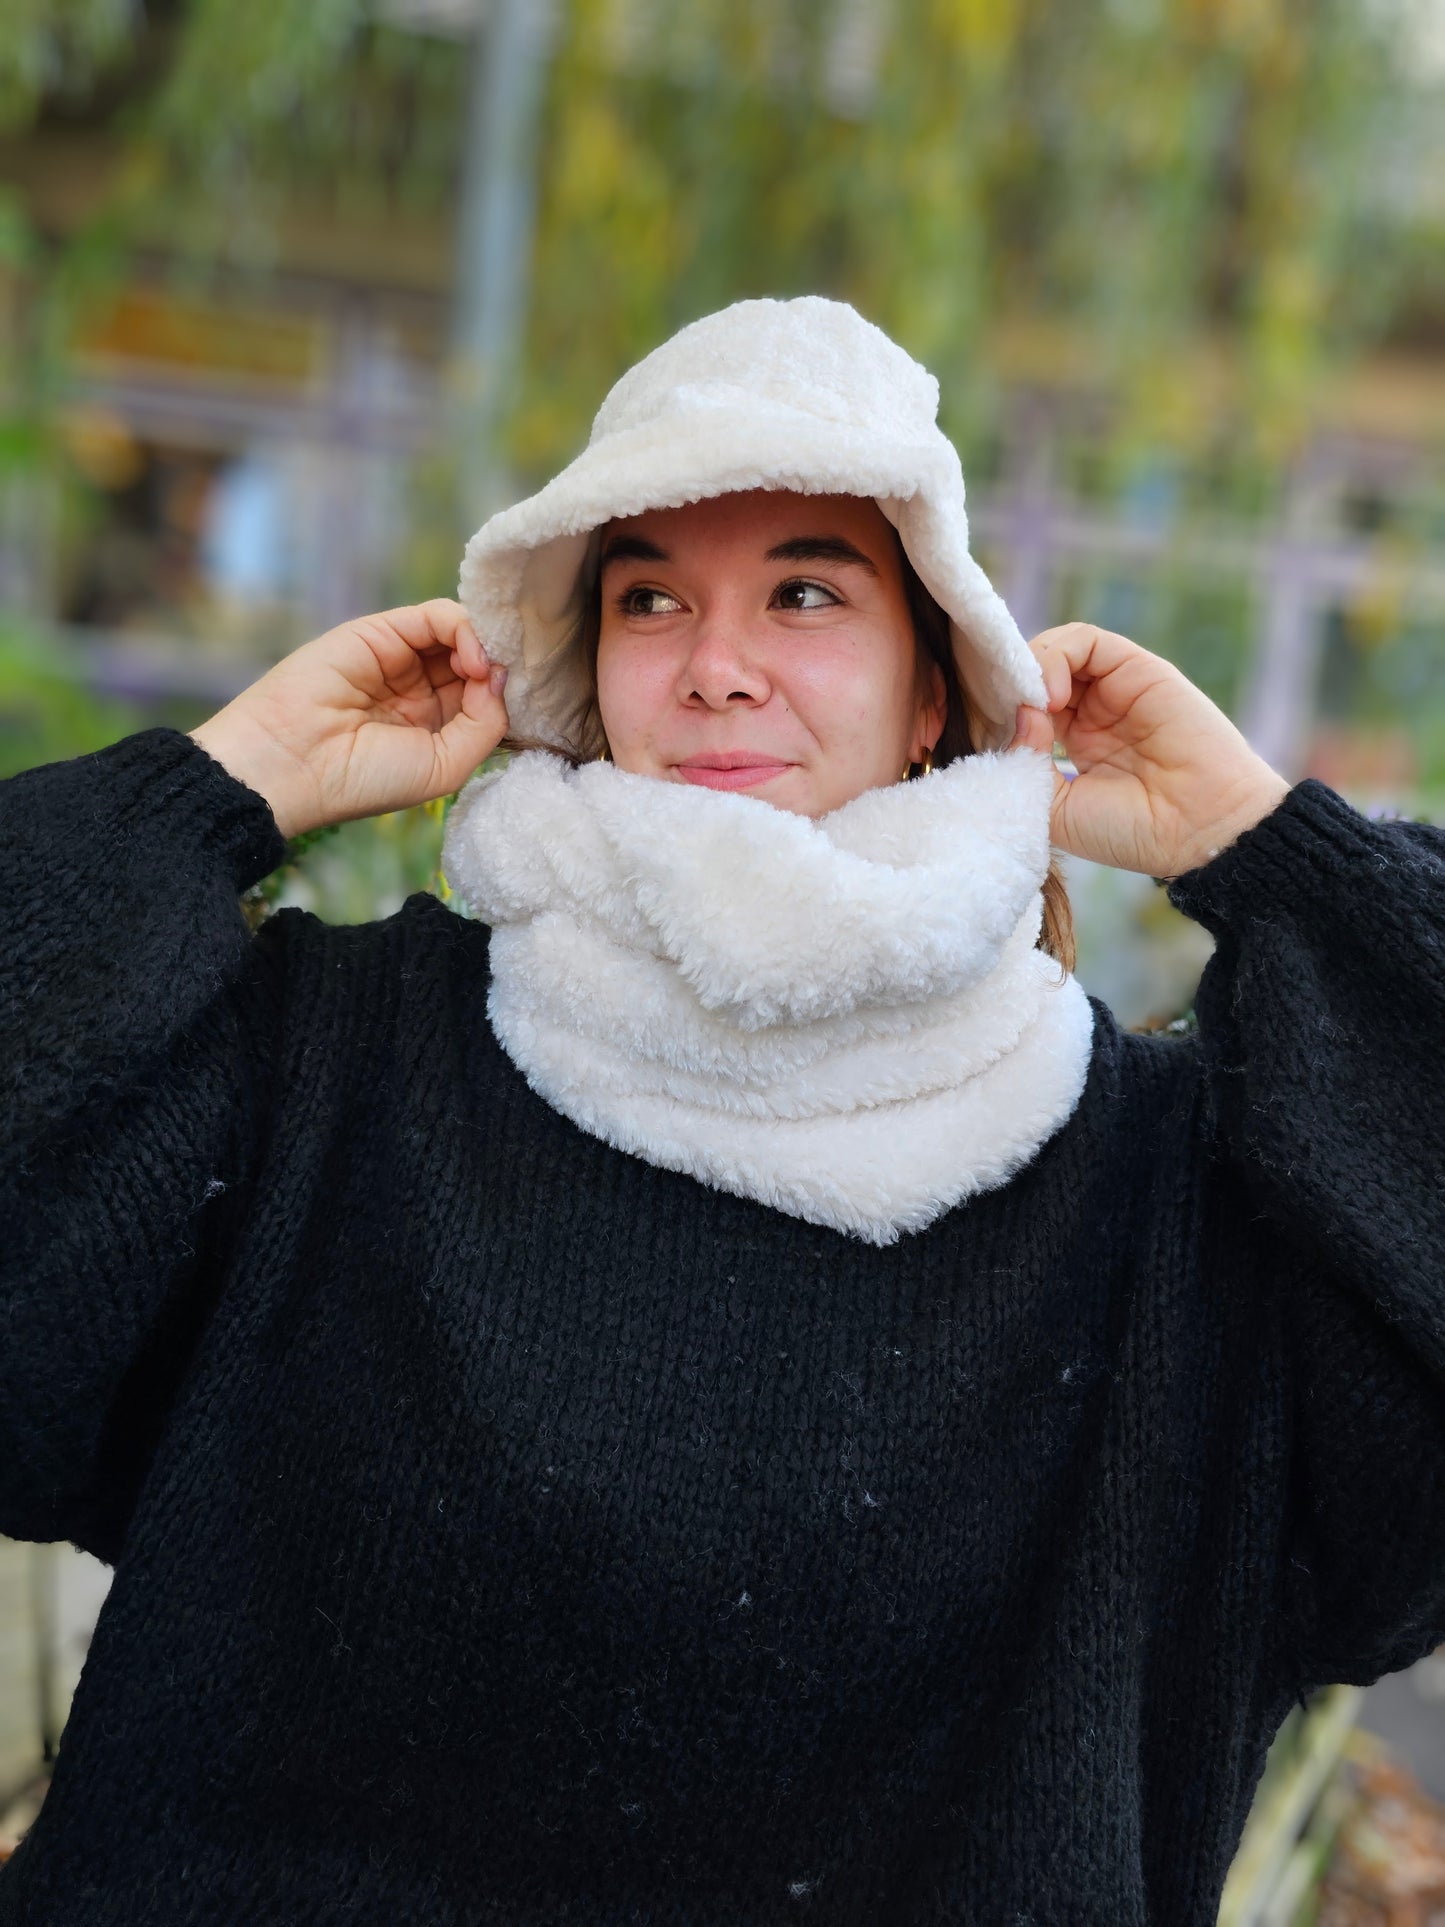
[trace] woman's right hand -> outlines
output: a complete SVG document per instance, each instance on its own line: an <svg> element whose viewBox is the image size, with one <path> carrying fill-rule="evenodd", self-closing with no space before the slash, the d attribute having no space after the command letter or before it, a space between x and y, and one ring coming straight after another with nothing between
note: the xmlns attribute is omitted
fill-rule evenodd
<svg viewBox="0 0 1445 1927"><path fill-rule="evenodd" d="M509 726L503 696L506 668L491 664L460 602L437 598L420 605L396 608L337 626L287 655L190 735L232 774L267 799L281 833L288 838L325 825L399 810L452 793L495 749Z"/></svg>

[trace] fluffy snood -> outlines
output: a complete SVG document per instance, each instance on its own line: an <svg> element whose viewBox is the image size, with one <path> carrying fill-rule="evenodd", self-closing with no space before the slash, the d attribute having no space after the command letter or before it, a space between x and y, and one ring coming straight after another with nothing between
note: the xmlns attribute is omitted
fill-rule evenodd
<svg viewBox="0 0 1445 1927"><path fill-rule="evenodd" d="M810 819L738 792L716 792L532 751L466 785L449 816L442 862L449 885L492 930L489 1017L498 1040L536 1092L579 1126L630 1153L794 1215L887 1245L973 1193L1006 1182L1069 1117L1084 1087L1093 1017L1081 985L1036 947L1047 862L1053 759L1038 750L976 753L918 780L868 791L822 819Z"/></svg>

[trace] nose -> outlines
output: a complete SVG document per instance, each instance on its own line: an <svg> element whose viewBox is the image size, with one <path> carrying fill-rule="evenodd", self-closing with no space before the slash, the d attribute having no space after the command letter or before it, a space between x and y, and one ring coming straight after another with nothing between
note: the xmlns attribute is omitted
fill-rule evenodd
<svg viewBox="0 0 1445 1927"><path fill-rule="evenodd" d="M685 704L701 703L716 710L741 703L765 703L771 692L771 682L757 647L749 641L746 619L741 613L718 606L699 619L679 675L678 698Z"/></svg>

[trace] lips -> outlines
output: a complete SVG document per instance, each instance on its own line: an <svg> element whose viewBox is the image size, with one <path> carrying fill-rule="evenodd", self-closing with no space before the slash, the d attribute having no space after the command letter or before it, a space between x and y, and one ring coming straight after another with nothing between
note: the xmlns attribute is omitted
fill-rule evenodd
<svg viewBox="0 0 1445 1927"><path fill-rule="evenodd" d="M794 766L788 762L769 758L745 751L703 755L680 762L675 766L679 776L684 782L714 789L735 790L754 786L779 775Z"/></svg>

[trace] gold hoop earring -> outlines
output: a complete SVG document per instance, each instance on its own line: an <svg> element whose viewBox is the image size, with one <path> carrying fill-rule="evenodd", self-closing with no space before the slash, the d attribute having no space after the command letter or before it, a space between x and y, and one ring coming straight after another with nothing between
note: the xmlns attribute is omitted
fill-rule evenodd
<svg viewBox="0 0 1445 1927"><path fill-rule="evenodd" d="M922 772L925 777L932 772L933 768L932 752L931 747L925 746L922 765Z"/></svg>
<svg viewBox="0 0 1445 1927"><path fill-rule="evenodd" d="M595 760L603 763L610 762L610 754L605 744L598 754Z"/></svg>

